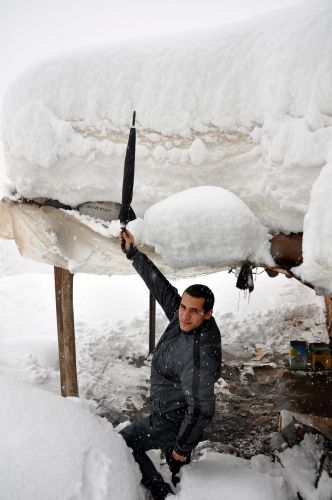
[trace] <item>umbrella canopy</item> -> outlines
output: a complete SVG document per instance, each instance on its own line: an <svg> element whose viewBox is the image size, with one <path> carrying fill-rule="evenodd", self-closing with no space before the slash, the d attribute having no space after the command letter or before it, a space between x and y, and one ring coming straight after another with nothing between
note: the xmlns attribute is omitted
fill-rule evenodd
<svg viewBox="0 0 332 500"><path fill-rule="evenodd" d="M136 219L136 215L131 207L133 193L135 166L136 133L135 124L136 112L134 111L133 115L132 126L130 130L124 165L123 185L122 190L122 203L119 215L120 222L123 227L130 221Z"/></svg>

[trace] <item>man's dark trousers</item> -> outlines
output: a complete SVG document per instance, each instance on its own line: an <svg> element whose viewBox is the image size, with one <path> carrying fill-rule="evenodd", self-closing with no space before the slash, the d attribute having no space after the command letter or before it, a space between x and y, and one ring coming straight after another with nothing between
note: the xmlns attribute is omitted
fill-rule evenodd
<svg viewBox="0 0 332 500"><path fill-rule="evenodd" d="M143 417L135 421L120 432L129 447L133 449L133 454L136 461L139 465L142 475L142 484L150 490L155 499L164 499L172 490L169 484L165 482L162 476L156 469L152 462L145 452L152 449L158 449L167 450L169 456L170 450L174 450L178 432L181 422L177 423L170 422L160 415L154 414L147 417ZM178 461L171 471L176 474L184 463ZM190 463L188 458L186 463Z"/></svg>

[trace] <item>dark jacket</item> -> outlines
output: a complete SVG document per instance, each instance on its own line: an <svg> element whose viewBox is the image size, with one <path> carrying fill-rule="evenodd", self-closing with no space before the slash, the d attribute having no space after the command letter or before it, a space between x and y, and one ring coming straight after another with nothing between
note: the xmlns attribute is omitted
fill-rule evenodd
<svg viewBox="0 0 332 500"><path fill-rule="evenodd" d="M176 288L174 288L145 254L137 251L133 257L133 266L145 282L152 294L162 307L170 322L154 350L151 369L151 390L150 395L153 413L158 413L168 420L174 423L179 428L175 449L183 453L188 453L200 440L204 429L213 417L215 408L214 384L220 376L221 362L221 344L220 333L213 317L209 320L205 320L199 328L189 333L181 332L179 324L178 313L181 298Z"/></svg>

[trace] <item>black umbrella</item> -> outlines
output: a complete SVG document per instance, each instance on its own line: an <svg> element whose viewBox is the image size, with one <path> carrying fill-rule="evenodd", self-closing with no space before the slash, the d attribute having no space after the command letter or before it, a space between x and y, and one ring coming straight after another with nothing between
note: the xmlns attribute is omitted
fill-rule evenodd
<svg viewBox="0 0 332 500"><path fill-rule="evenodd" d="M120 223L123 228L125 227L127 223L137 218L131 206L133 193L135 166L136 133L135 124L136 113L134 110L133 117L132 126L130 130L124 165L123 183L122 192L122 203L119 215Z"/></svg>

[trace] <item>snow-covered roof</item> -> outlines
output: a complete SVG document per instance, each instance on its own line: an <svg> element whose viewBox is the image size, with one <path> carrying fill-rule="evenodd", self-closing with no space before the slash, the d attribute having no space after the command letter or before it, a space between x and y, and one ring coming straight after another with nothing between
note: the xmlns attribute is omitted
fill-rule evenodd
<svg viewBox="0 0 332 500"><path fill-rule="evenodd" d="M25 72L8 88L3 107L3 136L10 189L30 198L42 197L53 198L74 206L86 201L107 200L120 202L123 164L132 111L137 110L137 147L135 189L133 204L136 213L142 217L148 208L177 192L198 186L216 186L230 191L240 198L270 232L302 232L305 215L303 278L322 286L316 271L324 274L324 286L332 281L332 257L329 244L332 208L326 179L331 176L332 122L332 7L330 0L307 1L258 19L196 32L123 42L76 51L47 60ZM319 224L322 213L325 219L324 226ZM321 186L312 190L315 181Z"/></svg>

